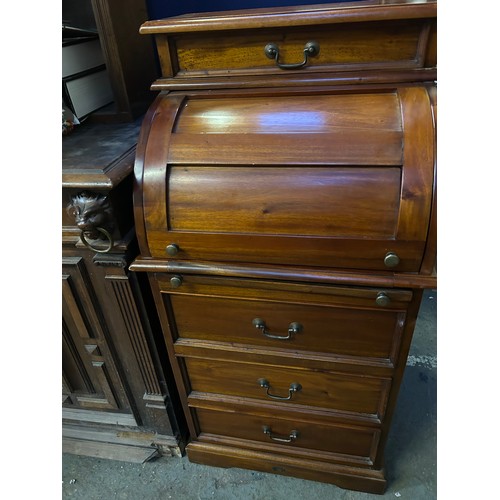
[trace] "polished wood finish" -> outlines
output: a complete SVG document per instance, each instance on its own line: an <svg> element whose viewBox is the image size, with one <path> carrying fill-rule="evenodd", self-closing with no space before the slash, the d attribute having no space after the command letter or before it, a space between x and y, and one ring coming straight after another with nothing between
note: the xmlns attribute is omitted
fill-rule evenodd
<svg viewBox="0 0 500 500"><path fill-rule="evenodd" d="M305 173L302 169L259 167L185 167L177 166L170 169L169 198L176 201L169 208L169 226L172 232L178 231L283 235L328 236L333 233L340 237L353 237L386 238L394 236L398 218L400 183L400 168L379 168L368 172L362 168L309 168ZM332 222L328 223L324 218L325 204L332 215ZM315 197L311 201L308 186L315 185ZM201 185L200 193L193 190L193 185ZM386 186L386 190L376 189L382 184ZM268 199L272 192L272 204Z"/></svg>
<svg viewBox="0 0 500 500"><path fill-rule="evenodd" d="M203 94L187 95L180 94L159 96L154 107L155 114L150 123L145 160L158 166L147 170L148 182L142 193L142 207L148 238L147 255L158 258L165 257L165 247L174 242L179 248L178 259L238 261L316 265L355 269L385 270L384 257L390 250L398 254L400 261L394 270L418 272L427 238L432 189L427 187L434 175L433 124L427 91L416 86L361 94L340 91L303 98L275 96L269 106L269 97L243 97L235 91L214 102ZM406 147L421 134L426 147ZM331 214L329 218L322 217L322 210ZM374 105L374 114L366 112ZM294 167L307 166L307 170Z"/></svg>
<svg viewBox="0 0 500 500"><path fill-rule="evenodd" d="M303 61L305 44L310 41L319 42L320 52L310 59L305 68L287 71L299 82L324 80L323 73L335 73L340 82L347 77L343 72L373 81L377 79L376 75L387 71L387 80L394 81L395 75L388 72L395 70L406 70L415 74L426 70L429 80L435 68L436 3L432 1L412 2L402 0L393 2L377 1L356 2L351 4L338 4L268 9L256 9L181 16L169 19L149 21L141 27L141 33L155 35L163 77L155 82L154 89L189 88L191 79L206 80L208 85L231 85L232 78L240 86L245 78L252 78L253 87L270 85L262 76L273 78L281 73L275 61L265 57L263 48L269 43L278 44L281 62L292 64Z"/></svg>
<svg viewBox="0 0 500 500"><path fill-rule="evenodd" d="M274 415L255 415L240 413L236 415L227 412L198 408L197 413L198 421L202 430L200 437L209 441L209 434L245 440L247 446L258 450L262 448L262 443L269 444L269 451L279 454L289 454L292 447L297 455L302 454L309 457L322 452L337 454L336 459L348 463L369 465L376 450L379 434L377 429L366 429L361 427L336 425L324 425L308 422L306 416L301 419L296 416L292 419L284 419L278 418ZM262 431L265 426L270 428L275 438L282 439L287 439L291 431L297 431L298 438L290 443L283 443L274 440Z"/></svg>
<svg viewBox="0 0 500 500"><path fill-rule="evenodd" d="M346 488L382 494L385 488L384 451L424 287L434 286L436 190L435 2L370 1L353 3L191 15L145 23L140 32L155 34L163 75L152 87L162 90L145 119L136 153L134 205L141 254L130 269L147 272L191 437L187 452L191 461L225 467L235 466L333 483ZM320 42L321 50L301 68L282 70L264 55L263 46L272 41L280 47L280 63L300 62L304 45L312 36Z"/></svg>
<svg viewBox="0 0 500 500"><path fill-rule="evenodd" d="M290 384L297 383L303 387L291 395L290 404L317 406L339 412L348 412L366 414L376 419L383 418L386 396L390 383L384 380L366 377L347 376L337 373L330 373L300 370L281 366L257 365L228 361L190 358L188 354L184 353L186 366L192 391L229 395L262 400L271 399L266 393L266 389L259 385L258 379L266 379L270 384L269 394L282 398L289 397ZM289 403L280 401L279 405ZM266 358L262 358L263 364Z"/></svg>
<svg viewBox="0 0 500 500"><path fill-rule="evenodd" d="M242 73L250 73L254 71L275 73L277 70L275 62L265 57L263 48L269 43L275 43L280 48L280 60L291 63L303 61L304 44L311 40L319 43L320 49L318 56L311 57L309 69L316 71L324 71L333 67L337 70L352 70L362 67L372 69L399 67L420 67L423 61L422 49L426 46L425 42L428 35L428 25L423 20L401 21L396 25L386 22L357 23L350 25L327 25L309 30L307 28L290 31L285 28L269 30L259 30L258 34L248 36L211 34L205 37L193 36L183 36L175 39L178 73L181 77L191 76Z"/></svg>
<svg viewBox="0 0 500 500"><path fill-rule="evenodd" d="M317 305L303 306L298 314L294 302L272 302L265 299L247 300L240 298L182 296L171 293L171 300L174 311L179 338L206 340L220 342L229 342L276 347L317 352L336 353L341 355L392 359L400 333L400 323L404 318L404 314L390 311L360 309L354 317L350 308L326 307ZM291 323L299 322L303 329L280 344L274 339L267 337L251 323L256 317L265 320L266 328L272 335L286 337ZM204 310L208 312L204 316L192 315L192 310Z"/></svg>

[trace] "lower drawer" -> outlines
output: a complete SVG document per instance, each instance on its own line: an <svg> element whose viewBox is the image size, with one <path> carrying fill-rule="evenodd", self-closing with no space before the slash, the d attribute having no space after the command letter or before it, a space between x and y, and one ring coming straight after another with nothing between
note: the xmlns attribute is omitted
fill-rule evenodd
<svg viewBox="0 0 500 500"><path fill-rule="evenodd" d="M198 408L196 412L201 433L213 434L212 440L224 440L224 438L234 438L276 445L275 451L287 453L291 449L305 452L311 450L344 455L338 460L345 461L363 462L369 465L373 461L376 453L380 433L378 429L344 425L336 425L311 423L304 419L294 417L289 419L279 418L270 415L266 416L227 411L221 411L210 409ZM210 440L210 436L200 436L204 439Z"/></svg>
<svg viewBox="0 0 500 500"><path fill-rule="evenodd" d="M273 401L280 405L293 404L317 407L344 413L363 414L381 420L384 414L391 380L376 377L349 375L333 372L260 364L235 362L226 360L187 358L185 360L191 390L197 392L243 397L261 401Z"/></svg>

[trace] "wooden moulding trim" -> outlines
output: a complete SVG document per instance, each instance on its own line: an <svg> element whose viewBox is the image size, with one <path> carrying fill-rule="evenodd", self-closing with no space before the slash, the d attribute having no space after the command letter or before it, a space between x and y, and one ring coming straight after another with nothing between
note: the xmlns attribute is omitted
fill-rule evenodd
<svg viewBox="0 0 500 500"><path fill-rule="evenodd" d="M112 443L97 441L89 441L67 437L63 437L62 442L62 449L63 453L70 453L84 456L88 456L135 463L143 463L159 455L158 449L154 446L147 446L133 445L118 443Z"/></svg>
<svg viewBox="0 0 500 500"><path fill-rule="evenodd" d="M332 354L325 354L307 351L285 350L270 347L260 348L254 346L250 347L246 344L227 343L212 341L205 341L189 339L178 339L174 344L176 355L190 357L218 359L225 360L224 352L238 353L249 358L250 363L263 359L279 360L278 362L285 365L289 363L289 358L295 360L300 355L300 362L296 366L315 368L320 363L324 369L335 371L343 369L344 365L371 368L380 371L374 376L391 376L394 365L389 359L371 358L351 356L343 356Z"/></svg>
<svg viewBox="0 0 500 500"><path fill-rule="evenodd" d="M149 246L147 240L147 231L148 203L154 205L154 196L152 200L149 188L154 184L154 179L159 176L160 180L159 187L165 190L165 177L160 176L166 172L166 163L162 165L162 160L166 161L164 157L169 146L168 135L171 130L178 109L184 97L177 96L172 99L166 98L168 92L162 92L155 100L149 109L144 120L141 130L137 147L136 160L134 170L134 216L141 255L150 256ZM155 142L154 137L163 130L166 136L163 144L158 148L154 149ZM151 177L146 183L145 179L146 176ZM160 210L160 217L166 215ZM173 113L171 107L176 108Z"/></svg>
<svg viewBox="0 0 500 500"><path fill-rule="evenodd" d="M431 104L432 119L434 136L434 146L433 150L434 154L434 178L431 211L428 235L420 272L426 275L432 275L436 279L437 230L437 143L436 139L437 121L437 90L435 85L432 85L427 88Z"/></svg>
<svg viewBox="0 0 500 500"><path fill-rule="evenodd" d="M116 425L136 427L138 425L133 415L129 414L98 411L84 409L62 408L62 416L63 420L77 420L83 422L88 422L95 423Z"/></svg>
<svg viewBox="0 0 500 500"><path fill-rule="evenodd" d="M119 157L107 165L103 165L100 171L94 168L64 169L62 175L62 188L83 189L104 189L111 190L119 184L132 172L136 150L136 146L134 145Z"/></svg>
<svg viewBox="0 0 500 500"><path fill-rule="evenodd" d="M216 12L205 14L191 14L173 17L168 19L148 21L140 27L140 34L207 32L212 31L270 28L289 26L300 26L385 20L428 18L437 18L437 2L408 3L400 0L393 3L383 3L369 1L343 4L332 6L318 5L306 7L296 7L253 9L234 11Z"/></svg>
<svg viewBox="0 0 500 500"><path fill-rule="evenodd" d="M289 404L284 407L270 401L258 401L243 397L199 392L193 390L188 397L188 404L190 408L197 408L231 412L236 410L252 415L269 415L287 420L300 420L306 422L314 422L323 425L333 425L339 427L346 426L350 428L357 428L361 426L366 429L380 428L381 424L380 419L366 414L338 411L317 407Z"/></svg>
<svg viewBox="0 0 500 500"><path fill-rule="evenodd" d="M231 134L232 143L228 141L228 135L223 133L203 134L174 134L171 138L167 162L178 165L241 165L243 157L253 165L335 165L400 166L402 162L401 149L402 135L399 131L363 129L363 141L360 141L361 132L348 130L332 131L328 136L328 142L325 141L321 134L292 134L288 136L259 134L257 142L253 134ZM308 143L308 150L304 152L304 143ZM310 151L314 151L314 157L309 156Z"/></svg>
<svg viewBox="0 0 500 500"><path fill-rule="evenodd" d="M167 228L167 217L165 200L167 199L167 190L166 181L168 150L169 152L171 134L179 110L185 98L183 95L172 95L160 94L156 101L155 114L152 120L144 150L142 180L142 197L143 221L146 235L153 229L157 227Z"/></svg>
<svg viewBox="0 0 500 500"><path fill-rule="evenodd" d="M224 467L241 467L266 472L292 476L335 484L344 488L380 494L385 493L386 483L383 470L378 470L356 467L335 464L318 460L311 460L287 456L279 456L264 452L199 442L193 442L187 446L187 454L191 462Z"/></svg>
<svg viewBox="0 0 500 500"><path fill-rule="evenodd" d="M112 429L106 426L101 426L83 427L76 424L71 425L65 423L62 427L62 434L63 438L69 438L81 440L111 443L118 444L138 446L153 446L158 445L162 446L175 447L179 447L179 442L177 438L173 436L158 434L154 432L147 432L140 428Z"/></svg>
<svg viewBox="0 0 500 500"><path fill-rule="evenodd" d="M143 272L200 274L204 275L229 276L253 278L261 278L307 282L315 282L327 284L339 284L382 287L409 288L435 288L437 279L433 276L421 276L417 274L403 273L388 273L371 274L339 271L334 269L320 269L314 270L303 268L269 266L261 265L257 266L241 264L232 264L212 262L208 263L197 261L190 262L182 261L171 261L155 259L138 258L130 266L131 271Z"/></svg>
<svg viewBox="0 0 500 500"><path fill-rule="evenodd" d="M431 205L433 178L434 174L433 167L433 133L431 107L426 87L404 87L397 90L400 98L404 142L403 155L402 187L397 235L397 239L405 239L426 242Z"/></svg>
<svg viewBox="0 0 500 500"><path fill-rule="evenodd" d="M316 269L344 270L357 274L387 273L387 269L383 262L384 255L390 250L396 253L402 258L396 270L400 273L416 274L420 266L425 245L425 236L421 241L387 238L374 238L366 239L354 237L344 237L313 235L295 235L252 232L181 231L159 226L161 222L158 218L155 222L156 228L148 227L148 237L151 253L154 258L161 260L167 258L165 248L171 242L175 242L180 249L174 261L189 261L193 262L206 261L231 263L232 265L256 263L261 265L282 267L286 265L301 267L309 266Z"/></svg>
<svg viewBox="0 0 500 500"><path fill-rule="evenodd" d="M283 75L266 75L266 77L242 75L222 76L199 76L167 78L162 78L155 80L151 86L152 91L170 90L213 89L233 87L238 88L247 88L265 87L270 88L281 87L285 84L287 88L313 84L322 87L333 86L338 87L342 85L375 84L387 83L392 84L433 81L438 77L436 69L423 68L410 70L361 71L356 73L348 72L329 73L286 74L286 82Z"/></svg>
<svg viewBox="0 0 500 500"><path fill-rule="evenodd" d="M144 118L140 132L136 149L136 154L134 166L133 208L134 214L135 224L141 255L146 256L150 256L147 241L147 234L145 229L142 192L143 186L144 164L145 151L152 123L158 110L161 93L151 105Z"/></svg>
<svg viewBox="0 0 500 500"><path fill-rule="evenodd" d="M288 447L284 449L271 443L264 443L260 441L252 441L239 438L235 438L202 432L198 437L199 442L211 443L217 445L224 445L237 448L252 449L263 452L269 452L274 454L287 455L299 458L302 457L306 459L321 460L346 465L350 465L364 467L369 467L373 465L373 461L367 456L366 457L313 449ZM378 432L372 430L373 439L372 441L376 444Z"/></svg>
<svg viewBox="0 0 500 500"><path fill-rule="evenodd" d="M156 395L156 402L159 399L162 404L160 407L165 408L162 392L149 349L144 329L141 322L139 314L134 301L133 294L129 280L125 277L106 277L114 293L115 299L122 317L136 360L146 393L150 398Z"/></svg>
<svg viewBox="0 0 500 500"><path fill-rule="evenodd" d="M423 292L422 290L415 292L414 298L409 307L407 315L407 320L404 327L400 349L400 355L396 362L391 390L389 396L386 407L386 412L385 417L382 423L380 442L380 450L384 450L391 427L391 423L394 413L405 369L419 310ZM382 466L383 462L383 454L379 454L375 461L375 466Z"/></svg>
<svg viewBox="0 0 500 500"><path fill-rule="evenodd" d="M157 35L155 39L156 48L163 76L168 77L173 77L174 73L174 68L172 62L176 59L170 53L170 44L169 37L165 35Z"/></svg>
<svg viewBox="0 0 500 500"><path fill-rule="evenodd" d="M168 302L164 301L162 297L157 283L154 279L153 275L148 275L149 282L153 295L153 297L160 321L163 335L168 356L179 395L180 399L180 403L185 416L188 429L192 437L198 435L198 424L194 414L188 406L186 395L190 393L189 380L183 360L176 358L173 345L174 332L175 326L170 324L170 318L173 318L173 313Z"/></svg>
<svg viewBox="0 0 500 500"><path fill-rule="evenodd" d="M404 289L389 289L385 287L377 287L363 288L351 286L337 286L333 287L320 283L280 281L269 279L262 279L242 278L231 276L216 276L212 274L202 275L183 275L186 279L180 289L172 289L170 280L171 274L156 274L155 279L159 286L162 293L185 295L199 295L212 297L265 302L274 302L292 304L302 306L337 307L363 309L374 309L376 296L381 290L389 294L391 302L386 309L396 312L406 311L407 307L413 296L412 291Z"/></svg>

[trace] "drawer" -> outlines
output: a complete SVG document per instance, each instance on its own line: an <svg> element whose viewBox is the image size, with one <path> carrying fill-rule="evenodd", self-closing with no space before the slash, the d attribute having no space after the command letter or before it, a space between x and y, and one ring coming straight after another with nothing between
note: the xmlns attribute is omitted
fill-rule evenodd
<svg viewBox="0 0 500 500"><path fill-rule="evenodd" d="M370 270L419 271L428 233L434 179L433 126L429 95L423 87L398 90L367 93L332 93L327 95L256 97L161 96L157 101L158 111L153 120L143 161L144 169L137 181L143 187L142 198L136 198L146 232L144 239L151 257L185 260L205 260L329 267Z"/></svg>
<svg viewBox="0 0 500 500"><path fill-rule="evenodd" d="M370 464L376 453L380 431L373 428L365 428L356 426L312 423L302 416L296 416L285 419L270 414L266 416L230 411L220 411L211 409L197 408L196 413L200 431L199 440L211 440L209 434L214 435L219 441L228 438L233 438L251 441L247 446L269 447L273 445L271 450L276 453L290 453L291 449L297 453L301 451L305 454L312 451L317 456L324 452L339 455L331 458L347 463L352 462Z"/></svg>
<svg viewBox="0 0 500 500"><path fill-rule="evenodd" d="M273 76L284 72L289 79L298 71L309 76L315 72L332 73L351 71L398 70L418 69L433 66L435 61L428 49L436 29L434 4L415 5L408 19L399 18L397 6L372 6L368 19L362 19L356 11L356 4L351 4L347 9L340 6L321 6L284 9L228 12L212 14L200 14L147 22L141 28L141 34L155 34L164 78L191 78L196 80L195 85L204 78L220 76L224 77L262 75ZM314 50L309 50L310 42L314 44ZM265 50L272 43L272 49Z"/></svg>
<svg viewBox="0 0 500 500"><path fill-rule="evenodd" d="M290 367L248 363L241 363L227 360L184 358L191 391L198 393L207 393L241 397L284 405L298 405L321 408L345 414L358 414L369 415L380 421L383 417L391 380L365 376L347 375L324 370L318 371L310 369L297 369Z"/></svg>
<svg viewBox="0 0 500 500"><path fill-rule="evenodd" d="M326 353L338 356L356 356L362 358L378 358L389 361L394 365L406 315L404 310L391 310L375 306L371 308L352 308L357 302L353 299L344 306L320 305L314 304L314 297L309 297L310 303L304 303L304 297L292 297L290 293L285 296L289 302L295 299L296 303L279 301L279 293L275 294L260 288L260 297L224 297L225 288L221 286L217 292L222 296L203 296L184 294L171 294L168 299L171 303L178 341L189 339L269 347L277 349ZM190 286L188 276L186 286Z"/></svg>

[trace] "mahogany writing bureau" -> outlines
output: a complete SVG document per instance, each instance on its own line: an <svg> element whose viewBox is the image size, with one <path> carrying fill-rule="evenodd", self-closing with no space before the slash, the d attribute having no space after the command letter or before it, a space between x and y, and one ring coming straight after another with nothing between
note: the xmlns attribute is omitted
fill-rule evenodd
<svg viewBox="0 0 500 500"><path fill-rule="evenodd" d="M144 23L140 32L155 35L163 75L151 87L160 92L144 119L135 162L134 212L141 255L131 268L148 274L191 437L187 450L190 461L219 466L236 466L332 483L342 487L382 494L386 484L383 461L385 445L424 287L435 287L436 228L435 157L436 100L436 2L364 1L353 3L236 11L182 16Z"/></svg>

